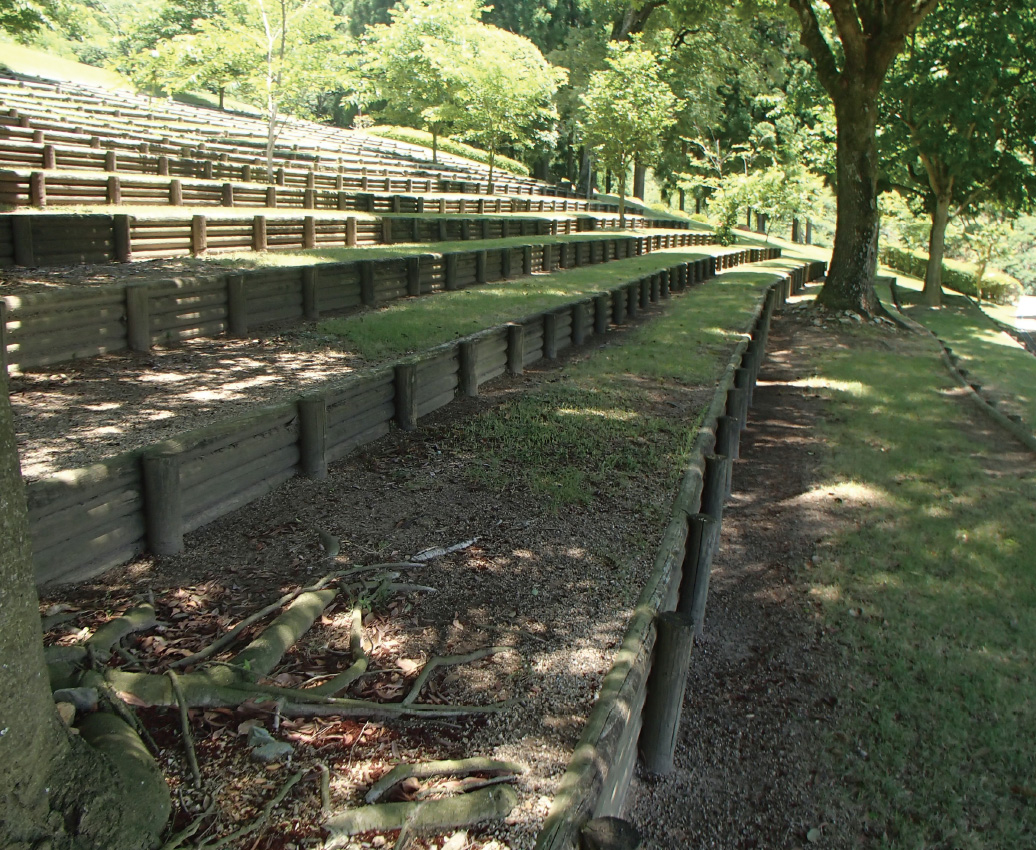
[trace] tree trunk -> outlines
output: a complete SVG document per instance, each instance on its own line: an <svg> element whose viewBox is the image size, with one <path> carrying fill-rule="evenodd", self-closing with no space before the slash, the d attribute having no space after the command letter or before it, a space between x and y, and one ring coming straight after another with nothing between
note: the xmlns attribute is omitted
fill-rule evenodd
<svg viewBox="0 0 1036 850"><path fill-rule="evenodd" d="M647 168L638 162L634 162L634 184L633 195L641 201L645 201L646 191L646 174Z"/></svg>
<svg viewBox="0 0 1036 850"><path fill-rule="evenodd" d="M437 155L438 151L438 136L439 134L437 130L433 128L431 132L432 136L432 146L433 162L437 163L438 161Z"/></svg>
<svg viewBox="0 0 1036 850"><path fill-rule="evenodd" d="M219 110L223 111L225 107L224 105L225 93L225 86L220 86L218 90L219 104Z"/></svg>
<svg viewBox="0 0 1036 850"><path fill-rule="evenodd" d="M27 511L6 387L0 385L0 611L0 765L0 846L14 850L42 847L65 848L136 848L153 846L156 838L134 809L146 807L128 789L111 763L67 729L56 714L44 659L42 637L28 531ZM168 808L158 814L164 823Z"/></svg>
<svg viewBox="0 0 1036 850"><path fill-rule="evenodd" d="M932 215L932 224L930 232L929 249L929 257L926 269L924 285L924 303L930 307L939 307L942 303L942 269L945 246L945 235L949 218L950 197L946 196L937 196Z"/></svg>
<svg viewBox="0 0 1036 850"><path fill-rule="evenodd" d="M619 207L620 229L625 229L625 204L626 194L627 168L623 167L619 171L618 179L619 183Z"/></svg>
<svg viewBox="0 0 1036 850"><path fill-rule="evenodd" d="M817 300L830 310L848 310L867 316L885 314L874 291L880 218L877 187L878 161L876 138L877 108L877 86L850 85L844 88L835 102L837 126L837 218L835 239L829 273Z"/></svg>

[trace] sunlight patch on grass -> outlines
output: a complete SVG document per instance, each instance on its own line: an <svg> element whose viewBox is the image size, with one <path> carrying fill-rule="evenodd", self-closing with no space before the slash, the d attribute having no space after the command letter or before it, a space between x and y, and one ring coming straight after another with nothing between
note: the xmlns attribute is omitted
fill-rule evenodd
<svg viewBox="0 0 1036 850"><path fill-rule="evenodd" d="M873 392L870 386L859 381L850 381L827 379L818 376L800 381L787 382L789 386L793 386L812 389L828 389L847 394L858 398L871 397Z"/></svg>

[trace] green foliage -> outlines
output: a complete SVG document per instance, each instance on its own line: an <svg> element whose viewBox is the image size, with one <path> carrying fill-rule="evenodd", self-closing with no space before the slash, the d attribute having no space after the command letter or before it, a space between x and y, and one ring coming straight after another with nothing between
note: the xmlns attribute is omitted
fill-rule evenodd
<svg viewBox="0 0 1036 850"><path fill-rule="evenodd" d="M433 142L431 133L409 127L380 125L366 129L370 134L432 148ZM468 145L449 137L439 137L434 141L438 149L448 153L488 165L490 156L486 151ZM529 169L522 162L497 154L496 165L504 171L523 176L529 176Z"/></svg>
<svg viewBox="0 0 1036 850"><path fill-rule="evenodd" d="M819 206L822 187L819 179L801 167L782 167L774 165L760 171L733 175L723 181L710 200L709 211L716 226L717 237L721 244L732 244L735 240L733 229L741 215L749 208L768 217L766 234L768 240L770 232L775 225L790 225L794 219L808 216Z"/></svg>
<svg viewBox="0 0 1036 850"><path fill-rule="evenodd" d="M552 100L565 74L548 64L530 40L480 22L485 9L481 0L405 0L390 12L392 24L371 27L365 40L371 60L368 71L373 81L372 101L383 101L379 113L388 120L432 131L434 152L438 135L448 131L487 150L489 154L490 180L498 151L506 144L513 149L542 149L554 145L557 116Z"/></svg>
<svg viewBox="0 0 1036 850"><path fill-rule="evenodd" d="M582 97L582 108L579 126L581 138L594 152L599 164L614 171L619 178L620 216L624 215L627 173L635 160L647 160L657 151L662 133L674 123L678 100L662 77L657 57L634 40L609 46L605 68L592 74Z"/></svg>
<svg viewBox="0 0 1036 850"><path fill-rule="evenodd" d="M944 262L942 268L942 284L948 288L976 298L980 297L998 304L1013 303L1021 294L1021 286L1018 280L1000 272L987 273L980 279L977 274L978 270L974 265L950 260ZM924 279L928 258L925 254L885 245L879 251L879 259L882 264L908 275Z"/></svg>

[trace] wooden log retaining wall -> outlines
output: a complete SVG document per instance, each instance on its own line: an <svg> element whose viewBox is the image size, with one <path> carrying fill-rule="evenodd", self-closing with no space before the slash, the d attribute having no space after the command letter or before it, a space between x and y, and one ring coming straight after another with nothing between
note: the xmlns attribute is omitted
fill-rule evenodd
<svg viewBox="0 0 1036 850"><path fill-rule="evenodd" d="M250 207L352 211L375 213L418 214L428 213L480 215L537 212L585 213L590 212L617 213L618 204L561 197L497 196L477 198L427 197L430 193L461 192L464 184L435 180L346 178L339 174L306 171L288 184L230 181L219 183L220 175L205 181L173 176L162 180L158 170L143 171L157 176L148 178L102 173L81 175L39 170L22 171L4 170L0 172L0 204L23 208L115 204L139 206ZM18 165L4 160L10 149L0 140L0 165ZM29 158L38 166L40 155L34 151ZM102 158L98 155L97 172L104 172ZM423 189L424 195L409 194Z"/></svg>
<svg viewBox="0 0 1036 850"><path fill-rule="evenodd" d="M339 218L307 216L288 218L262 215L226 218L201 215L147 219L126 215L46 215L18 213L0 217L0 267L67 265L208 254L238 251L279 251L380 244L493 239L513 235L556 235L619 228L618 216L581 216L566 219L464 218L449 216L438 219L397 217L375 219L351 217ZM687 223L626 216L627 228L686 229Z"/></svg>
<svg viewBox="0 0 1036 850"><path fill-rule="evenodd" d="M536 844L536 850L577 850L580 846L580 832L592 818L621 815L638 756L648 684L656 648L658 616L683 606L681 579L689 557L688 534L690 521L703 505L703 493L717 485L708 479L710 467L723 469L723 465L708 464L734 393L742 392L737 386L739 372L753 385L764 356L766 338L773 310L787 300L795 286L824 275L826 264L816 262L797 267L775 283L757 307L746 334L731 356L701 426L672 511L671 520L663 535L650 577L642 592L613 666L602 683L601 691L568 766ZM723 497L729 494L728 480L719 483Z"/></svg>
<svg viewBox="0 0 1036 850"><path fill-rule="evenodd" d="M268 407L81 469L67 471L27 484L29 517L38 582L79 581L124 562L149 549L159 554L174 554L183 547L183 534L262 496L295 474L323 477L328 463L387 433L393 423L413 423L449 403L458 393L477 394L479 385L503 373L510 362L515 372L572 343L592 300L582 299L506 326L492 328L393 365L330 383L291 402ZM674 291L702 282L714 273L713 264L697 259L657 272L675 282ZM640 279L618 285L617 292L639 291ZM410 375L405 393L399 386Z"/></svg>
<svg viewBox="0 0 1036 850"><path fill-rule="evenodd" d="M8 364L20 371L124 349L143 351L154 345L228 333L245 336L261 324L310 318L409 296L474 285L480 275L489 282L557 266L560 246L529 245L388 259L239 271L211 277L181 278L146 284L117 284L3 298L7 309L3 337ZM598 240L569 244L569 256L589 262L602 262L670 247L683 247L706 244L709 234L685 232ZM530 269L524 268L528 251Z"/></svg>

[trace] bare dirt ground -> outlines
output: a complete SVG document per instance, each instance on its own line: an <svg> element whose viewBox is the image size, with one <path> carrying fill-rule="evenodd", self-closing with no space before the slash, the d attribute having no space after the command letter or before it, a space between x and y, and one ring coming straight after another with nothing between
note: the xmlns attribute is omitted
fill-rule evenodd
<svg viewBox="0 0 1036 850"><path fill-rule="evenodd" d="M362 624L373 671L359 680L349 695L379 701L399 701L432 655L459 655L490 646L507 648L475 662L441 670L420 694L423 704L507 704L494 714L385 722L363 718L280 718L272 703L191 711L191 726L201 764L202 791L194 790L183 755L176 710L141 709L174 792L174 829L213 809L193 841L214 841L253 821L297 770L303 775L266 824L230 846L263 850L321 846L320 774L328 769L332 809L360 806L370 784L396 762L486 755L519 762L526 769L515 781L520 803L504 822L417 838L365 833L346 847L408 846L414 850L495 850L531 848L650 566L670 493L651 480L634 480L620 492L599 494L592 504L553 512L515 477L515 485L486 491L470 475L475 458L456 447L457 423L542 382L564 377L564 360L556 367L493 383L479 399L459 401L412 434L395 433L334 467L326 483L295 479L265 498L190 536L184 556L142 559L86 585L51 593L42 606L68 605L75 617L51 633L51 641L68 642L132 604L153 594L161 626L129 641L142 668L155 672L209 642L214 635L281 594L343 566L401 561L423 549L479 538L474 544L396 579L436 589L392 591L374 584L351 589L373 605ZM831 516L808 496L816 463L810 425L819 403L789 383L803 363L795 348L820 342L804 321L778 321L739 463L711 595L706 640L695 652L676 773L667 778L639 780L629 816L657 847L803 847L813 829L822 830L825 848L846 846L833 836L852 833L844 815L822 809L816 790L832 780L821 768L820 731L838 709L839 676L823 630L813 618L800 573ZM273 681L289 687L322 680L352 664L347 632L353 602L343 594L286 657ZM247 742L250 728L259 725L292 747L291 756L267 763L254 760ZM397 799L421 799L457 790L447 782L402 787ZM321 529L340 539L341 552L333 559L319 543ZM686 411L693 398L683 390L678 408Z"/></svg>
<svg viewBox="0 0 1036 850"><path fill-rule="evenodd" d="M629 803L629 819L639 826L653 849L689 847L734 850L755 848L850 847L858 826L849 813L828 809L826 789L839 778L831 775L823 751L823 737L839 708L838 695L844 687L829 636L814 615L805 583L814 547L843 518L829 510L823 491L816 492L818 458L822 448L812 424L823 414L820 400L794 381L808 375L808 353L831 344L829 328L821 332L799 319L787 316L776 319L734 470L732 496L724 513L721 548L713 567L704 639L692 656L674 772L664 777L638 776Z"/></svg>

